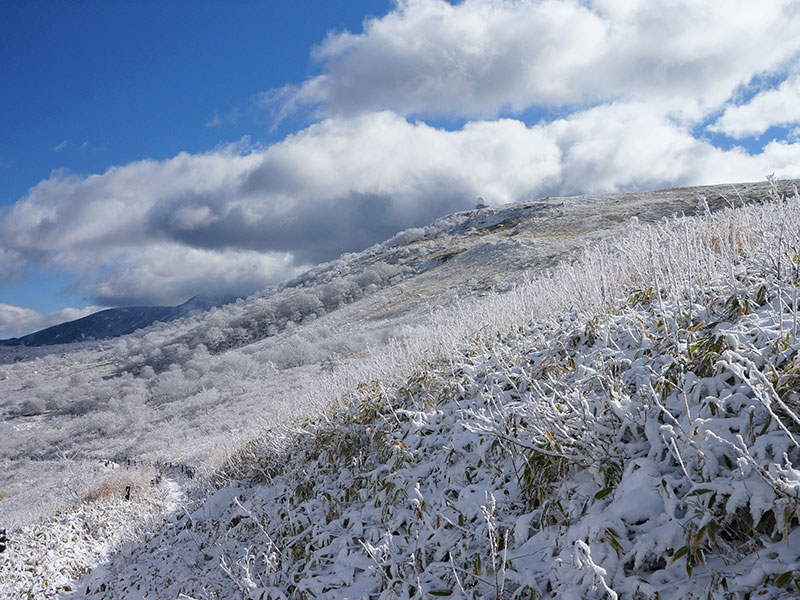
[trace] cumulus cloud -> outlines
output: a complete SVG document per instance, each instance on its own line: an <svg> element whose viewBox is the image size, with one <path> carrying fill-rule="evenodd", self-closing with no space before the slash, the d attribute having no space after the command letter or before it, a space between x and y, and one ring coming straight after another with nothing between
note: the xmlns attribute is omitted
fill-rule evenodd
<svg viewBox="0 0 800 600"><path fill-rule="evenodd" d="M421 123L411 123L392 113L375 113L351 119L328 119L265 149L228 148L200 155L182 154L166 161L141 161L113 168L101 175L79 177L58 173L34 187L9 210L0 224L4 253L0 255L0 273L19 273L27 263L50 263L79 275L78 289L104 303L177 302L194 293L220 291L246 293L295 274L298 269L389 237L399 229L429 222L438 216L471 206L478 191L500 203L517 199L557 174L558 150L541 132L516 121L476 122L456 132L445 132Z"/></svg>
<svg viewBox="0 0 800 600"><path fill-rule="evenodd" d="M788 125L800 122L800 71L796 71L776 88L762 91L745 103L726 107L724 113L709 129L738 138L763 134L769 128L776 125Z"/></svg>
<svg viewBox="0 0 800 600"><path fill-rule="evenodd" d="M758 180L774 170L778 176L800 176L800 144L774 143L754 157L739 149L724 151L692 137L688 129L644 104L618 103L591 108L549 123L529 126L515 119L470 122L454 132L412 121L389 111L321 121L267 148L231 147L200 155L182 154L164 161L139 161L84 178L58 173L34 187L9 210L0 224L0 273L10 277L31 263L46 263L76 274L75 290L103 304L177 303L196 293L247 293L291 276L307 266L385 239L400 229L425 224L446 213L471 207L478 195L494 205L558 194L636 189L743 179Z"/></svg>
<svg viewBox="0 0 800 600"><path fill-rule="evenodd" d="M647 105L634 103L604 105L580 112L543 126L543 130L561 149L561 176L555 193L580 193L590 191L631 191L663 187L727 182L758 181L773 172L780 178L800 177L800 143L777 143L768 144L761 153L752 155L740 147L722 150L703 140L693 137L690 129Z"/></svg>
<svg viewBox="0 0 800 600"><path fill-rule="evenodd" d="M296 263L290 253L229 249L222 251L197 248L174 242L152 242L135 249L129 248L114 255L105 269L84 269L77 286L91 294L98 303L106 305L178 304L195 295L224 295L246 296L267 285L297 274L305 265ZM71 258L70 267L76 269L82 267L84 256L75 253ZM111 256L114 249L103 249Z"/></svg>
<svg viewBox="0 0 800 600"><path fill-rule="evenodd" d="M91 306L81 309L67 308L48 314L43 314L35 310L7 304L0 303L0 339L5 339L13 337L17 337L61 323L86 316L101 309L101 307Z"/></svg>
<svg viewBox="0 0 800 600"><path fill-rule="evenodd" d="M695 118L728 99L736 88L766 70L779 69L800 50L798 36L775 37L776 31L792 31L800 27L800 6L791 0L757 4L743 0L721 3L691 0L657 3L641 0L573 0L534 2L518 0L465 0L455 5L443 0L400 0L394 10L384 17L366 20L363 33L332 33L311 53L323 72L299 85L271 92L279 117L300 107L315 106L324 114L348 114L387 109L406 115L437 115L487 118L536 106L586 105L618 100L647 100L685 118Z"/></svg>

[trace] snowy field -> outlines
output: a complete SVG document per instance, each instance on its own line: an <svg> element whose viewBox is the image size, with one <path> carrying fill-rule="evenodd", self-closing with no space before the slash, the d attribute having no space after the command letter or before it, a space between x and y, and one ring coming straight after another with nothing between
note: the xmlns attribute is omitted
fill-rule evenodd
<svg viewBox="0 0 800 600"><path fill-rule="evenodd" d="M0 559L0 589L17 596L50 597L60 590L76 597L391 597L719 597L792 597L800 544L798 535L799 470L797 296L800 207L790 184L769 183L550 200L459 213L318 267L294 281L227 307L104 343L4 352L0 372L2 406L0 512L13 543ZM104 562L79 583L75 577Z"/></svg>

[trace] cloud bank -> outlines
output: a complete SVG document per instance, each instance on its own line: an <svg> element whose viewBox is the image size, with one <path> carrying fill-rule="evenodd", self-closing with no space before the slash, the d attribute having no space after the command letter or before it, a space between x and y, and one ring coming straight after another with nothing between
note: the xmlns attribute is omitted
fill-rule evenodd
<svg viewBox="0 0 800 600"><path fill-rule="evenodd" d="M277 116L309 109L318 121L270 146L236 144L201 154L180 154L166 161L142 160L85 177L56 173L31 189L0 219L0 281L22 277L28 265L43 264L74 274L74 289L99 304L176 304L195 294L246 294L293 275L307 266L385 239L400 229L425 224L443 214L472 207L478 195L495 204L559 195L761 179L770 172L782 177L800 177L800 145L790 137L771 141L755 151L735 145L726 150L712 145L712 134L741 138L762 133L775 124L798 127L798 75L790 69L800 50L800 37L774 34L800 28L799 6L796 2L750 3L671 2L466 0L455 5L438 0L406 0L384 17L365 21L363 33L333 32L312 52L322 72L301 84L266 93ZM758 87L760 81L776 81L772 87Z"/></svg>
<svg viewBox="0 0 800 600"><path fill-rule="evenodd" d="M303 106L317 106L323 114L348 114L387 109L403 114L493 118L504 111L521 112L533 106L572 106L634 99L657 104L660 109L692 119L726 101L736 88L762 72L784 66L800 49L798 36L775 36L778 31L794 31L800 24L800 7L791 0L762 3L743 1L716 3L688 0L665 3L646 0L549 1L467 0L454 5L442 0L401 0L388 16L366 20L363 33L331 33L311 54L324 72L297 86L287 86L276 95L282 113Z"/></svg>

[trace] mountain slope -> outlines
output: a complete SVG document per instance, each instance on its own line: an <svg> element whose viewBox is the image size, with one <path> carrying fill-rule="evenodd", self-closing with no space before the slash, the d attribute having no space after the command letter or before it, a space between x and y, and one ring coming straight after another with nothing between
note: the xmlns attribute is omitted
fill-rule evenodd
<svg viewBox="0 0 800 600"><path fill-rule="evenodd" d="M772 192L769 182L659 190L639 193L595 195L556 198L456 213L440 218L429 226L402 231L385 242L320 265L276 288L253 296L214 319L199 318L171 331L172 338L155 348L155 356L142 354L141 364L175 362L170 343L175 343L174 355L201 344L215 352L244 347L331 312L352 311L345 322L380 321L376 323L384 332L424 318L419 309L449 305L457 300L493 291L508 291L534 273L575 257L586 246L626 231L631 217L648 223L674 216L762 201ZM795 181L779 182L777 192L790 194Z"/></svg>
<svg viewBox="0 0 800 600"><path fill-rule="evenodd" d="M46 349L8 349L8 363L0 367L2 488L11 491L0 507L11 523L28 524L17 534L33 549L0 567L0 573L22 572L42 556L35 541L46 531L73 531L58 524L37 526L36 518L89 496L120 479L160 481L154 487L133 485L137 501L145 502L165 486L192 488L185 469L205 479L235 454L253 451L256 477L245 463L237 488L257 498L274 493L260 486L259 477L280 477L290 485L318 463L296 463L307 451L290 425L327 413L334 431L307 424L311 447L365 450L346 459L385 460L387 454L366 452L379 442L346 436L363 428L379 431L388 420L415 425L437 401L440 383L463 377L453 370L485 354L512 330L521 350L508 351L523 370L533 342L567 361L563 329L547 329L554 321L584 329L621 298L640 297L669 317L641 314L623 326L635 332L651 326L677 348L684 323L675 307L691 307L680 294L701 294L713 280L735 287L738 255L763 261L769 287L774 285L774 267L758 256L778 257L767 250L782 240L783 277L790 262L788 232L796 232L796 204L756 206L715 213L730 203L722 195L758 202L792 186L741 185L552 200L449 215L426 228L402 232L387 242L325 264L280 287L228 306L121 337L110 346L60 347L58 355ZM226 590L243 582L227 575L215 550L210 563L168 577ZM468 422L461 406L487 401L502 406L508 390L496 398L491 386L480 393L443 398L440 419ZM222 494L203 513L209 531L226 530L233 497ZM345 476L352 502L375 491L362 488L370 473L347 480L363 465L354 463ZM368 554L352 584L376 586L374 563ZM237 554L249 540L238 528L230 533L230 557L251 560ZM523 374L545 388L561 368L557 361L541 374ZM146 556L155 546L149 546L129 564L151 571L160 563ZM366 400L336 417L331 410L357 392ZM65 579L50 573L13 590L34 588ZM324 570L293 573L331 586L330 573ZM317 479L337 493L336 472L319 471ZM127 586L125 577L110 583L99 572L90 586ZM178 539L163 538L167 551L185 553ZM322 520L316 520L320 536L340 536ZM587 366L600 359L578 339ZM674 220L669 215L699 212L700 220ZM268 530L275 515L265 508L261 524ZM95 510L81 502L63 514ZM410 372L427 363L419 373L420 386L409 380ZM118 556L114 571L125 572L128 560ZM270 468L266 452L278 457L280 469ZM400 429L401 442L410 447L407 437L417 430ZM497 472L469 473L489 482ZM274 575L276 583L290 572L282 566ZM611 343L623 348L625 339L609 334ZM361 384L381 380L374 394ZM146 585L171 585L153 575ZM598 377L589 392L597 393L605 379ZM253 441L266 432L266 450ZM356 558L353 548L346 544L339 549ZM563 384L580 390L583 379ZM407 399L403 387L418 390ZM388 528L380 519L369 527ZM710 309L699 304L692 315ZM430 486L441 485L432 473Z"/></svg>
<svg viewBox="0 0 800 600"><path fill-rule="evenodd" d="M573 293L558 309L530 320L523 314L500 335L493 329L438 354L394 385L380 381L363 384L342 409L290 436L280 447L268 440L243 452L237 475L195 510L179 514L144 546L114 560L81 584L82 597L110 598L134 593L217 597L280 598L326 597L583 598L792 598L800 591L800 327L798 320L800 197L788 202L638 229L546 280L530 283L516 301L550 286ZM508 295L489 298L461 314L481 323L486 310L509 309Z"/></svg>

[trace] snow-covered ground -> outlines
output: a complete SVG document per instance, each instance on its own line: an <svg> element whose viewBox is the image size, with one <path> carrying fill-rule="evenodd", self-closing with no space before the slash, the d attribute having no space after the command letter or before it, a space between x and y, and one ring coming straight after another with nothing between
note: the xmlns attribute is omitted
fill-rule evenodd
<svg viewBox="0 0 800 600"><path fill-rule="evenodd" d="M7 497L0 501L4 519L20 525L0 563L0 587L21 594L32 585L44 597L52 557L27 541L101 505L83 501L127 471L153 482L159 471L182 474L181 485L202 481L194 497L154 538L128 546L71 589L103 597L231 597L303 597L304 591L341 597L454 595L523 597L661 596L762 588L775 596L796 567L796 453L791 412L776 402L796 402L796 283L797 201L706 214L706 203L714 209L768 196L768 184L540 201L457 214L319 267L288 285L223 309L99 345L11 355L0 368L4 417L0 446ZM146 524L171 478L132 488L142 494L128 502L111 493L120 510L141 510ZM93 539L77 537L59 582L105 559L102 549L88 558ZM209 476L225 464L233 481L202 503ZM30 499L54 480L70 491L37 504ZM701 218L645 225L700 208ZM134 536L134 531L113 530L110 540ZM30 577L18 577L20 564L32 565ZM299 435L290 425L309 419ZM63 504L63 513L37 521Z"/></svg>

